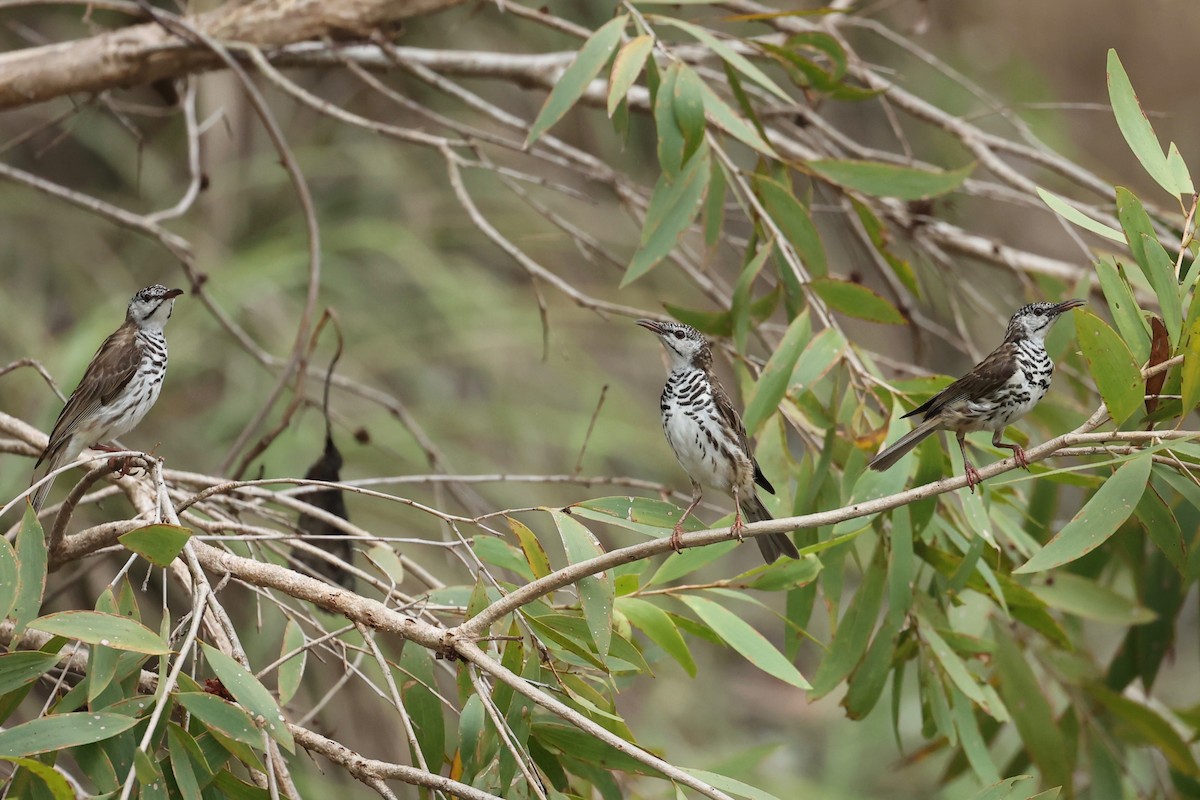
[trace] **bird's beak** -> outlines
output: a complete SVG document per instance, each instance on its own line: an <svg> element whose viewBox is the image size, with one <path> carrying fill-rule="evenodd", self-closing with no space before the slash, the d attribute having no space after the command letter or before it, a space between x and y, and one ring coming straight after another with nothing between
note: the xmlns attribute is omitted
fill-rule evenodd
<svg viewBox="0 0 1200 800"><path fill-rule="evenodd" d="M1080 299L1071 299L1058 303L1054 311L1059 314L1063 313L1072 309L1086 305L1085 301Z"/></svg>
<svg viewBox="0 0 1200 800"><path fill-rule="evenodd" d="M662 328L660 323L654 320L648 319L637 319L636 324L657 334L662 334Z"/></svg>
<svg viewBox="0 0 1200 800"><path fill-rule="evenodd" d="M177 288L168 290L165 296L168 299L173 299L184 294L184 290Z"/></svg>

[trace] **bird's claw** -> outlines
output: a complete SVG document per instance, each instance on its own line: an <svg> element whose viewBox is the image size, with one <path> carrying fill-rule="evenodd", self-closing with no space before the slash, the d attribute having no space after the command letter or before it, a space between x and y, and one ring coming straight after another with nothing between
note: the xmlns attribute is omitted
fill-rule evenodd
<svg viewBox="0 0 1200 800"><path fill-rule="evenodd" d="M1026 470L1031 469L1024 449L1019 446L1014 445L1013 449L1014 459L1018 466Z"/></svg>
<svg viewBox="0 0 1200 800"><path fill-rule="evenodd" d="M132 457L126 456L121 457L116 457L108 459L108 466L112 469L118 477L126 477L132 474L136 470L141 470L140 466L136 465Z"/></svg>
<svg viewBox="0 0 1200 800"><path fill-rule="evenodd" d="M743 532L744 524L740 515L735 517L735 518L731 527L731 535L740 543L744 541Z"/></svg>
<svg viewBox="0 0 1200 800"><path fill-rule="evenodd" d="M683 548L681 539L683 532L682 522L681 522L675 526L668 542L677 555L682 552Z"/></svg>
<svg viewBox="0 0 1200 800"><path fill-rule="evenodd" d="M967 481L967 485L970 491L974 494L974 486L982 484L982 479L977 470L970 464L965 464L965 474Z"/></svg>

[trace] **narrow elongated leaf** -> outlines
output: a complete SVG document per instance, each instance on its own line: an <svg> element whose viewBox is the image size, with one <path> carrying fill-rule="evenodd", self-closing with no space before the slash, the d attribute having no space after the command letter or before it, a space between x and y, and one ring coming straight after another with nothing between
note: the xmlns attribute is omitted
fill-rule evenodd
<svg viewBox="0 0 1200 800"><path fill-rule="evenodd" d="M6 618L16 603L20 584L18 563L15 550L5 537L0 537L0 620Z"/></svg>
<svg viewBox="0 0 1200 800"><path fill-rule="evenodd" d="M1087 216L1058 196L1039 187L1036 191L1045 204L1060 216L1070 222L1091 232L1116 242L1125 242L1125 237L1122 232Z"/></svg>
<svg viewBox="0 0 1200 800"><path fill-rule="evenodd" d="M243 708L251 714L279 744L290 752L295 750L294 740L281 710L274 698L256 677L231 657L207 644L201 644L207 662L224 686Z"/></svg>
<svg viewBox="0 0 1200 800"><path fill-rule="evenodd" d="M905 319L891 303L865 286L848 281L832 278L817 278L810 282L811 289L833 309L845 315L883 324L904 324Z"/></svg>
<svg viewBox="0 0 1200 800"><path fill-rule="evenodd" d="M1143 247L1148 268L1147 277L1155 291L1173 350L1178 345L1182 327L1182 308L1179 292L1174 260L1155 236L1143 234Z"/></svg>
<svg viewBox="0 0 1200 800"><path fill-rule="evenodd" d="M1130 286L1121 269L1111 258L1106 256L1096 261L1096 267L1101 287L1118 330L1133 354L1137 364L1146 363L1149 357L1151 342L1148 329Z"/></svg>
<svg viewBox="0 0 1200 800"><path fill-rule="evenodd" d="M1113 716L1122 730L1122 736L1129 740L1141 742L1154 748L1163 755L1173 768L1192 776L1197 775L1200 769L1190 749L1171 724L1154 710L1134 700L1115 693L1103 686L1096 685L1087 687L1089 696L1103 704Z"/></svg>
<svg viewBox="0 0 1200 800"><path fill-rule="evenodd" d="M537 578L543 577L551 572L548 556L533 531L518 520L511 517L506 517L509 527L517 537L522 551L533 575Z"/></svg>
<svg viewBox="0 0 1200 800"><path fill-rule="evenodd" d="M1109 49L1107 59L1107 71L1110 102L1119 128L1131 150L1149 175L1167 192L1176 195L1191 189L1178 186L1159 142L1149 121L1139 103L1127 74L1115 50Z"/></svg>
<svg viewBox="0 0 1200 800"><path fill-rule="evenodd" d="M170 648L160 636L134 620L119 615L92 611L67 611L47 615L29 623L29 628L98 645L152 655L162 655L170 652Z"/></svg>
<svg viewBox="0 0 1200 800"><path fill-rule="evenodd" d="M787 103L794 102L792 98L755 65L724 42L714 36L706 29L683 20L655 15L649 15L656 24L672 26L684 31L706 45L722 59L735 69Z"/></svg>
<svg viewBox="0 0 1200 800"><path fill-rule="evenodd" d="M179 703L212 731L257 750L261 750L264 740L261 732L256 726L250 715L243 709L215 695L204 692L180 692L175 696Z"/></svg>
<svg viewBox="0 0 1200 800"><path fill-rule="evenodd" d="M29 758L3 758L3 760L20 767L30 775L34 776L44 784L45 788L55 800L75 800L78 796L64 776L48 764ZM17 786L17 792L13 797L19 797L21 790L18 784L14 783L7 786L10 791Z"/></svg>
<svg viewBox="0 0 1200 800"><path fill-rule="evenodd" d="M1153 621L1156 617L1155 613L1134 600L1084 577L1065 572L1055 575L1053 582L1032 586L1031 590L1049 606L1080 617L1123 626L1140 625Z"/></svg>
<svg viewBox="0 0 1200 800"><path fill-rule="evenodd" d="M995 715L994 710L987 707L987 700L977 679L973 677L963 661L937 632L931 624L925 623L920 627L920 637L925 640L934 656L946 674L961 693L989 713Z"/></svg>
<svg viewBox="0 0 1200 800"><path fill-rule="evenodd" d="M826 328L811 339L798 359L789 381L789 391L804 392L825 376L844 354L847 343L842 333L835 328Z"/></svg>
<svg viewBox="0 0 1200 800"><path fill-rule="evenodd" d="M112 738L138 724L139 720L131 716L107 712L79 712L41 717L0 732L0 757L19 757L60 750Z"/></svg>
<svg viewBox="0 0 1200 800"><path fill-rule="evenodd" d="M621 597L616 602L617 609L628 618L631 624L643 632L647 637L681 665L690 676L696 677L697 667L685 642L677 627L665 611L648 601L632 597Z"/></svg>
<svg viewBox="0 0 1200 800"><path fill-rule="evenodd" d="M711 176L708 149L703 145L674 180L669 181L666 175L661 176L651 197L640 244L621 282L622 288L645 274L669 254L682 234L688 229L703 203Z"/></svg>
<svg viewBox="0 0 1200 800"><path fill-rule="evenodd" d="M1140 367L1122 338L1097 316L1086 310L1076 309L1074 313L1077 337L1090 372L1113 420L1120 425L1142 406L1145 394L1145 384Z"/></svg>
<svg viewBox="0 0 1200 800"><path fill-rule="evenodd" d="M305 637L302 629L294 620L289 619L285 626L280 653L281 657L299 650L280 665L277 674L277 681L280 703L286 704L294 697L300 686L306 664L307 650L301 649L305 642Z"/></svg>
<svg viewBox="0 0 1200 800"><path fill-rule="evenodd" d="M12 611L14 623L14 635L19 635L39 611L45 586L48 566L48 555L44 531L31 505L27 503L25 512L17 537L16 553L19 579Z"/></svg>
<svg viewBox="0 0 1200 800"><path fill-rule="evenodd" d="M649 498L626 496L616 496L585 501L570 506L571 513L586 518L611 524L655 538L663 538L669 534L682 515L683 509L669 502ZM684 531L704 530L704 524L693 515L683 522Z"/></svg>
<svg viewBox="0 0 1200 800"><path fill-rule="evenodd" d="M741 116L721 98L706 83L702 86L706 115L712 123L747 146L768 157L776 158L779 156L758 130Z"/></svg>
<svg viewBox="0 0 1200 800"><path fill-rule="evenodd" d="M628 15L620 15L599 28L585 43L574 60L559 78L531 127L525 143L527 148L564 116L583 94L593 79L597 76L616 48L628 20Z"/></svg>
<svg viewBox="0 0 1200 800"><path fill-rule="evenodd" d="M676 85L683 66L678 62L672 62L664 72L658 90L655 95L653 113L657 142L657 154L663 177L669 182L676 180L681 168L685 162L684 154L686 145L684 135L677 120L674 108L676 100Z"/></svg>
<svg viewBox="0 0 1200 800"><path fill-rule="evenodd" d="M580 579L577 584L584 615L598 652L602 659L607 657L612 637L612 614L615 592L613 577L609 570ZM570 516L559 511L551 511L552 516L560 534L568 561L573 564L602 555L604 551L596 538L588 528Z"/></svg>
<svg viewBox="0 0 1200 800"><path fill-rule="evenodd" d="M52 668L59 660L58 653L34 651L18 651L0 655L0 696L33 682Z"/></svg>
<svg viewBox="0 0 1200 800"><path fill-rule="evenodd" d="M678 129L682 133L685 145L682 156L682 162L686 162L697 150L703 140L706 130L706 122L703 92L703 82L692 68L683 63L673 87L673 100L672 109Z"/></svg>
<svg viewBox="0 0 1200 800"><path fill-rule="evenodd" d="M197 766L192 762L196 759L203 759L193 738L180 726L170 723L167 730L168 740L169 764L177 787L184 800L201 800L201 778L207 779L209 775L197 776Z"/></svg>
<svg viewBox="0 0 1200 800"><path fill-rule="evenodd" d="M859 662L866 651L879 614L885 584L882 550L878 550L863 577L863 581L837 626L828 652L822 660L813 681L813 694L817 697L825 695L837 687Z"/></svg>
<svg viewBox="0 0 1200 800"><path fill-rule="evenodd" d="M1153 542L1181 574L1186 574L1188 558L1187 547L1178 521L1173 511L1151 483L1143 495L1135 510L1138 520Z"/></svg>
<svg viewBox="0 0 1200 800"><path fill-rule="evenodd" d="M786 393L793 368L806 343L806 338L811 329L807 315L799 315L792 321L782 340L766 364L747 400L743 421L747 431L752 437L762 424L774 412Z"/></svg>
<svg viewBox="0 0 1200 800"><path fill-rule="evenodd" d="M1071 763L1062 732L1055 719L1052 708L1037 677L1025 659L1025 655L1002 624L995 624L993 628L996 642L995 663L999 692L1019 732L1026 751L1042 772L1048 784L1067 785L1071 776Z"/></svg>
<svg viewBox="0 0 1200 800"><path fill-rule="evenodd" d="M1184 361L1181 370L1181 386L1182 408L1184 414L1188 413L1200 403L1200 313L1190 319L1183 346ZM1193 299L1193 304L1200 303L1200 301Z"/></svg>
<svg viewBox="0 0 1200 800"><path fill-rule="evenodd" d="M766 261L774 249L773 242L769 242L761 246L742 270L734 290L731 306L731 313L733 321L733 337L739 351L745 351L751 325L751 317L750 298L753 285Z"/></svg>
<svg viewBox="0 0 1200 800"><path fill-rule="evenodd" d="M844 160L814 160L805 164L811 171L834 184L872 196L893 197L904 200L926 199L948 193L960 187L973 169L973 165L950 171L936 172L879 162Z"/></svg>
<svg viewBox="0 0 1200 800"><path fill-rule="evenodd" d="M651 577L648 585L653 586L666 584L685 576L720 558L736 549L740 543L734 541L725 541L699 548L691 548L666 560Z"/></svg>
<svg viewBox="0 0 1200 800"><path fill-rule="evenodd" d="M168 567L180 553L192 535L192 531L185 527L162 524L157 524L135 529L118 537L121 544L157 566Z"/></svg>
<svg viewBox="0 0 1200 800"><path fill-rule="evenodd" d="M426 648L406 646L402 650L399 665L402 672L400 687L403 703L412 720L418 744L429 765L439 764L445 759L445 722L440 701L432 688L437 686L432 656Z"/></svg>
<svg viewBox="0 0 1200 800"><path fill-rule="evenodd" d="M609 80L610 89L607 104L608 116L612 117L620 103L634 84L645 65L646 61L653 49L654 39L649 35L641 35L634 38L620 49L615 58Z"/></svg>
<svg viewBox="0 0 1200 800"><path fill-rule="evenodd" d="M755 187L768 213L800 257L811 275L815 277L825 277L828 272L825 250L808 209L782 184L763 176L756 176L754 181Z"/></svg>
<svg viewBox="0 0 1200 800"><path fill-rule="evenodd" d="M1108 478L1086 504L1058 534L1014 573L1029 573L1043 571L1071 562L1090 552L1105 542L1133 512L1146 488L1152 461L1149 453L1141 453L1125 463Z"/></svg>
<svg viewBox="0 0 1200 800"><path fill-rule="evenodd" d="M810 685L800 672L760 633L731 611L718 603L696 595L685 595L680 598L698 617L730 646L758 668L783 681L801 689L810 689Z"/></svg>
<svg viewBox="0 0 1200 800"><path fill-rule="evenodd" d="M962 692L952 691L954 723L959 735L960 744L969 764L982 783L989 784L999 781L1000 775L980 730L973 706Z"/></svg>
<svg viewBox="0 0 1200 800"><path fill-rule="evenodd" d="M891 268L897 277L910 292L918 298L922 297L916 274L911 264L896 254L889 244L890 232L883 222L868 205L851 196L851 203L867 236L876 250Z"/></svg>
<svg viewBox="0 0 1200 800"><path fill-rule="evenodd" d="M684 768L684 771L729 794L751 800L779 800L778 797L754 786L719 773L693 768Z"/></svg>

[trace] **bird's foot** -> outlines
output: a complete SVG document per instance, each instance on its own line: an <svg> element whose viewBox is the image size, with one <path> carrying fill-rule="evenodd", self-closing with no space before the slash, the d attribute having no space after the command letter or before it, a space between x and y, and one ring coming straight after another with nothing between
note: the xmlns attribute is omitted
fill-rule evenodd
<svg viewBox="0 0 1200 800"><path fill-rule="evenodd" d="M977 470L971 464L967 463L964 465L965 469L965 474L967 481L967 485L970 491L974 494L974 486L982 484L982 479Z"/></svg>
<svg viewBox="0 0 1200 800"><path fill-rule="evenodd" d="M743 533L744 524L741 515L737 514L731 526L731 534L740 543L744 541Z"/></svg>
<svg viewBox="0 0 1200 800"><path fill-rule="evenodd" d="M136 471L141 471L142 467L134 462L134 458L127 456L110 458L108 461L109 468L113 470L118 477L126 477L131 475Z"/></svg>
<svg viewBox="0 0 1200 800"><path fill-rule="evenodd" d="M678 554L682 552L683 548L681 539L683 532L682 520L680 523L675 526L669 539L669 543L673 550Z"/></svg>
<svg viewBox="0 0 1200 800"><path fill-rule="evenodd" d="M1028 471L1031 468L1024 449L1017 445L1013 445L1013 451L1014 459L1018 466Z"/></svg>

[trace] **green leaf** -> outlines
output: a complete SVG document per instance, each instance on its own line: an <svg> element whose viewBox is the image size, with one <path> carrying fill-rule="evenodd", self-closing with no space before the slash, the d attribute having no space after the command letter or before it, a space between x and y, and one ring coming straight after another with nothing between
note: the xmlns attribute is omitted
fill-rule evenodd
<svg viewBox="0 0 1200 800"><path fill-rule="evenodd" d="M992 625L997 646L995 653L995 667L998 678L997 688L1016 726L1025 750L1041 770L1047 784L1067 785L1071 780L1071 762L1061 729L1055 720L1052 708L1043 691L1042 685L1027 662L1024 653L1011 637L1005 625L996 622Z"/></svg>
<svg viewBox="0 0 1200 800"><path fill-rule="evenodd" d="M1139 502L1146 488L1152 462L1150 453L1143 452L1126 462L1109 477L1083 507L1061 531L1026 563L1013 573L1030 573L1048 570L1073 561L1087 554L1106 541L1129 517Z"/></svg>
<svg viewBox="0 0 1200 800"><path fill-rule="evenodd" d="M1031 586L1031 591L1053 608L1084 618L1121 626L1141 625L1154 620L1157 616L1153 611L1124 596L1085 577L1067 572L1054 575L1053 582Z"/></svg>
<svg viewBox="0 0 1200 800"><path fill-rule="evenodd" d="M166 642L157 634L134 620L118 615L92 611L77 610L54 613L34 620L28 625L31 629L79 640L86 643L152 655L161 655L171 652Z"/></svg>
<svg viewBox="0 0 1200 800"><path fill-rule="evenodd" d="M708 85L704 83L703 90L704 102L707 116L711 122L744 144L763 155L773 158L780 157L755 127L741 116L713 91Z"/></svg>
<svg viewBox="0 0 1200 800"><path fill-rule="evenodd" d="M515 518L506 516L505 518L510 528L516 536L531 571L535 578L542 578L552 572L547 554L532 530Z"/></svg>
<svg viewBox="0 0 1200 800"><path fill-rule="evenodd" d="M23 519L17 535L16 555L19 577L15 600L12 609L14 624L14 636L18 636L24 631L26 624L36 616L40 608L48 570L48 555L44 531L31 505L27 503Z"/></svg>
<svg viewBox="0 0 1200 800"><path fill-rule="evenodd" d="M615 595L612 571L604 571L581 579L577 583L584 615L594 643L602 659L607 657L612 637L612 612ZM589 529L571 516L558 511L550 511L560 534L568 562L574 564L603 555L604 551L599 542Z"/></svg>
<svg viewBox="0 0 1200 800"><path fill-rule="evenodd" d="M280 703L286 704L295 696L301 683L306 663L308 649L301 649L305 643L304 633L295 620L289 618L284 629L280 653L280 657L299 650L278 667L277 682Z"/></svg>
<svg viewBox="0 0 1200 800"><path fill-rule="evenodd" d="M973 706L962 692L952 692L953 700L953 713L954 723L959 735L960 746L973 770L981 782L990 784L999 781L999 773L983 738Z"/></svg>
<svg viewBox="0 0 1200 800"><path fill-rule="evenodd" d="M683 150L681 162L685 162L695 154L703 140L707 128L703 92L703 83L695 71L685 64L681 64L678 75L672 87L673 97L672 110L679 129L683 136L685 145Z"/></svg>
<svg viewBox="0 0 1200 800"><path fill-rule="evenodd" d="M684 767L684 771L716 788L729 794L754 800L779 800L778 797L754 786L718 773L700 769Z"/></svg>
<svg viewBox="0 0 1200 800"><path fill-rule="evenodd" d="M281 710L274 698L256 677L231 657L207 644L201 643L206 661L227 690L244 709L263 726L270 736L289 752L295 752L294 740Z"/></svg>
<svg viewBox="0 0 1200 800"><path fill-rule="evenodd" d="M1182 327L1182 309L1174 261L1155 236L1143 234L1143 251L1146 259L1147 277L1156 294L1173 351L1178 346Z"/></svg>
<svg viewBox="0 0 1200 800"><path fill-rule="evenodd" d="M950 171L936 172L879 162L844 160L814 160L806 163L807 168L819 176L836 185L872 196L893 197L904 200L924 199L948 193L958 188L972 172L973 165Z"/></svg>
<svg viewBox="0 0 1200 800"><path fill-rule="evenodd" d="M926 643L945 673L962 694L990 714L996 717L996 710L987 707L987 700L980 685L972 675L963 661L927 621L923 621L918 633Z"/></svg>
<svg viewBox="0 0 1200 800"><path fill-rule="evenodd" d="M850 719L857 720L865 718L874 707L882 694L895 657L896 648L895 625L891 622L886 622L877 633L867 652L849 678L846 695L842 702Z"/></svg>
<svg viewBox="0 0 1200 800"><path fill-rule="evenodd" d="M140 720L131 716L107 712L78 712L41 717L0 732L0 757L20 757L60 750L112 738L138 724Z"/></svg>
<svg viewBox="0 0 1200 800"><path fill-rule="evenodd" d="M676 94L675 89L682 66L679 62L672 62L664 72L658 90L655 94L653 113L657 143L656 150L663 176L669 181L675 180L685 162L684 153L686 142L675 116L674 107Z"/></svg>
<svg viewBox="0 0 1200 800"><path fill-rule="evenodd" d="M78 796L64 776L58 772L50 765L30 758L3 758L0 759L16 765L29 774L36 777L55 800L75 800ZM6 786L10 792L16 784L17 775L13 774L14 783ZM19 798L21 790L19 786L13 796ZM31 793L30 797L40 798L44 796L40 794L35 795Z"/></svg>
<svg viewBox="0 0 1200 800"><path fill-rule="evenodd" d="M224 736L260 751L264 744L263 736L247 711L215 695L204 692L178 692L176 696L177 701L200 721L203 725Z"/></svg>
<svg viewBox="0 0 1200 800"><path fill-rule="evenodd" d="M592 80L596 78L618 45L629 16L623 14L611 20L596 31L583 45L576 57L559 78L531 127L524 146L527 148L565 115L584 93Z"/></svg>
<svg viewBox="0 0 1200 800"><path fill-rule="evenodd" d="M1095 263L1101 287L1118 330L1131 351L1138 365L1148 362L1151 346L1150 332L1123 271L1110 256L1104 256Z"/></svg>
<svg viewBox="0 0 1200 800"><path fill-rule="evenodd" d="M192 531L185 527L162 524L156 524L135 529L118 537L122 545L159 567L168 567L181 552L192 535Z"/></svg>
<svg viewBox="0 0 1200 800"><path fill-rule="evenodd" d="M682 515L682 509L672 503L650 498L627 496L615 496L585 501L570 506L571 513L590 519L611 524L655 538L663 538L671 532ZM704 524L693 515L683 522L684 531L704 530Z"/></svg>
<svg viewBox="0 0 1200 800"><path fill-rule="evenodd" d="M616 608L629 619L630 623L642 631L647 637L681 665L693 679L697 673L697 667L682 636L668 614L657 606L647 601L632 597L621 597L616 602Z"/></svg>
<svg viewBox="0 0 1200 800"><path fill-rule="evenodd" d="M1101 685L1091 685L1086 688L1089 697L1102 703L1117 721L1119 730L1113 732L1126 741L1141 742L1154 748L1163 755L1172 767L1189 775L1196 775L1200 770L1190 749L1169 721L1165 719L1152 709L1136 701L1116 693Z"/></svg>
<svg viewBox="0 0 1200 800"><path fill-rule="evenodd" d="M472 538L472 548L481 561L496 567L509 570L519 576L526 582L532 581L534 577L522 551L517 548L490 534L486 535L481 534Z"/></svg>
<svg viewBox="0 0 1200 800"><path fill-rule="evenodd" d="M670 253L680 237L690 226L704 201L710 177L710 160L707 147L703 145L673 181L664 174L660 178L651 197L642 234L641 242L621 282L621 289L648 272Z"/></svg>
<svg viewBox="0 0 1200 800"><path fill-rule="evenodd" d="M813 697L823 696L836 688L858 663L866 651L879 614L884 590L883 552L880 547L868 567L861 584L841 619L837 624L829 649L822 660L813 681Z"/></svg>
<svg viewBox="0 0 1200 800"><path fill-rule="evenodd" d="M807 315L799 315L792 321L779 344L765 366L747 400L743 421L749 435L753 436L770 415L774 413L786 393L790 376L810 333L811 329Z"/></svg>
<svg viewBox="0 0 1200 800"><path fill-rule="evenodd" d="M1137 99L1130 81L1114 49L1109 49L1107 60L1107 68L1109 97L1118 126L1128 145L1145 170L1164 189L1173 195L1192 190L1178 185L1157 138Z"/></svg>
<svg viewBox="0 0 1200 800"><path fill-rule="evenodd" d="M883 324L905 324L905 319L893 305L870 289L860 284L834 278L816 278L809 283L809 287L826 303L833 309L845 315Z"/></svg>
<svg viewBox="0 0 1200 800"><path fill-rule="evenodd" d="M747 588L763 591L776 591L792 589L810 584L821 572L823 565L819 559L812 555L804 555L798 559L781 559L769 564L761 565L743 573L733 580L737 583L744 583Z"/></svg>
<svg viewBox="0 0 1200 800"><path fill-rule="evenodd" d="M1149 537L1175 568L1182 574L1186 574L1188 557L1186 545L1178 519L1151 482L1135 509L1136 516Z"/></svg>
<svg viewBox="0 0 1200 800"><path fill-rule="evenodd" d="M418 744L428 764L433 765L441 764L445 758L445 723L441 702L434 691L437 685L432 656L426 648L406 644L402 649L399 664L400 670L405 674L401 677L400 686L402 701L412 720Z"/></svg>
<svg viewBox="0 0 1200 800"><path fill-rule="evenodd" d="M4 620L13 609L17 599L20 581L18 561L15 550L5 537L0 537L0 620Z"/></svg>
<svg viewBox="0 0 1200 800"><path fill-rule="evenodd" d="M888 229L870 207L852 196L850 201L868 237L875 249L891 268L903 285L916 297L922 297L915 272L911 264L906 260L897 256L889 245L888 240L890 235Z"/></svg>
<svg viewBox="0 0 1200 800"><path fill-rule="evenodd" d="M782 184L763 176L755 176L754 184L767 212L804 263L810 274L816 277L826 276L828 272L825 250L808 209Z"/></svg>
<svg viewBox="0 0 1200 800"><path fill-rule="evenodd" d="M0 656L0 696L33 682L52 668L59 660L58 652L24 651L6 653Z"/></svg>
<svg viewBox="0 0 1200 800"><path fill-rule="evenodd" d="M652 586L666 584L692 573L738 548L739 543L735 541L724 541L703 547L686 549L683 553L670 556L653 575L647 585ZM702 525L696 529L704 529Z"/></svg>
<svg viewBox="0 0 1200 800"><path fill-rule="evenodd" d="M1145 383L1139 366L1123 339L1097 316L1083 309L1075 309L1074 314L1077 338L1091 374L1114 422L1119 426L1143 405L1145 393Z"/></svg>
<svg viewBox="0 0 1200 800"><path fill-rule="evenodd" d="M1194 409L1200 401L1200 314L1190 315L1188 328L1186 332L1182 348L1184 359L1181 369L1181 387L1182 409L1184 416ZM1200 306L1200 300L1193 298L1192 303L1196 306Z"/></svg>
<svg viewBox="0 0 1200 800"><path fill-rule="evenodd" d="M760 247L742 270L734 289L730 311L733 321L733 338L739 351L745 351L751 325L751 310L749 300L753 285L766 261L774 249L773 242L768 242Z"/></svg>
<svg viewBox="0 0 1200 800"><path fill-rule="evenodd" d="M1067 203L1063 198L1037 186L1037 193L1049 208L1068 221L1091 232L1113 241L1125 243L1125 235L1119 230L1093 219Z"/></svg>
<svg viewBox="0 0 1200 800"><path fill-rule="evenodd" d="M800 689L811 689L810 685L800 672L761 634L738 616L720 604L699 596L685 595L679 598L710 628L724 641L754 665L765 672Z"/></svg>
<svg viewBox="0 0 1200 800"><path fill-rule="evenodd" d="M835 328L825 328L810 341L798 359L789 381L789 385L795 393L806 391L828 373L845 352L847 343L842 333Z"/></svg>
<svg viewBox="0 0 1200 800"><path fill-rule="evenodd" d="M615 57L609 80L609 93L607 103L608 117L612 117L621 101L625 98L629 90L633 86L642 70L648 57L653 50L654 38L649 35L639 35L627 43L620 49Z"/></svg>
<svg viewBox="0 0 1200 800"><path fill-rule="evenodd" d="M725 43L714 36L704 28L678 19L656 15L648 15L649 19L657 24L675 27L686 32L707 46L722 59L736 70L766 89L789 105L793 99L756 66Z"/></svg>

